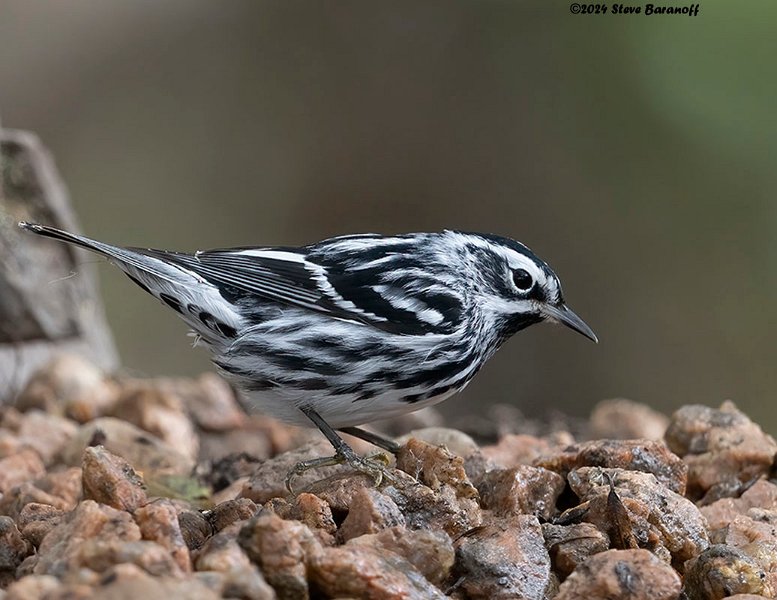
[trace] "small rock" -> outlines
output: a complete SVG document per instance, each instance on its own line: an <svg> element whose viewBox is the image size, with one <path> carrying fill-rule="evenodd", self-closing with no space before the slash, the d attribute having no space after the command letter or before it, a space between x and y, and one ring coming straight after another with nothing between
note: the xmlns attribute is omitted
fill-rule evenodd
<svg viewBox="0 0 777 600"><path fill-rule="evenodd" d="M194 466L194 462L176 449L147 432L132 424L113 417L102 417L81 426L76 436L63 448L63 461L69 465L80 465L84 450L87 446L103 445L109 452L122 457L143 473L185 475L190 474Z"/></svg>
<svg viewBox="0 0 777 600"><path fill-rule="evenodd" d="M134 470L130 464L121 457L111 454L102 446L86 447L84 452L82 469L84 497L118 509L131 512L148 502L143 480Z"/></svg>
<svg viewBox="0 0 777 600"><path fill-rule="evenodd" d="M16 406L23 411L39 409L53 415L66 416L82 423L103 415L116 399L116 387L95 365L79 355L65 354L58 357L35 373L16 401Z"/></svg>
<svg viewBox="0 0 777 600"><path fill-rule="evenodd" d="M229 456L245 454L253 458L259 463L275 455L272 445L272 441L261 431L254 430L249 420L244 426L228 431L209 432L205 431L199 434L200 444L200 450L198 460L202 463L216 463Z"/></svg>
<svg viewBox="0 0 777 600"><path fill-rule="evenodd" d="M48 505L64 511L72 509L68 502L60 498L56 497L41 490L32 483L23 483L0 497L0 513L11 517L16 520L26 505L30 503L35 503Z"/></svg>
<svg viewBox="0 0 777 600"><path fill-rule="evenodd" d="M188 510L183 510L178 515L179 525L185 542L190 551L198 550L213 533L212 526L205 516L200 512Z"/></svg>
<svg viewBox="0 0 777 600"><path fill-rule="evenodd" d="M50 471L43 477L35 481L35 486L47 493L64 501L69 509L74 508L82 496L82 469L79 467L73 467L58 471Z"/></svg>
<svg viewBox="0 0 777 600"><path fill-rule="evenodd" d="M39 455L35 450L29 449L22 449L19 453L5 458L0 459L0 493L5 493L11 490L13 487L40 477L45 473L45 466Z"/></svg>
<svg viewBox="0 0 777 600"><path fill-rule="evenodd" d="M397 456L397 468L409 474L435 491L439 491L443 485L449 485L454 489L457 497L461 498L478 499L478 492L469 480L465 471L463 459L459 456L454 455L443 446L436 446L412 437L408 442L401 447Z"/></svg>
<svg viewBox="0 0 777 600"><path fill-rule="evenodd" d="M680 577L673 569L646 550L636 549L632 550L610 550L591 556L572 573L561 585L556 600L589 600L593 598L627 598L631 600L676 600L680 597L681 585Z"/></svg>
<svg viewBox="0 0 777 600"><path fill-rule="evenodd" d="M215 504L219 504L226 501L238 499L241 494L243 489L248 482L250 478L247 476L238 479L228 486L211 495L211 501Z"/></svg>
<svg viewBox="0 0 777 600"><path fill-rule="evenodd" d="M195 380L181 379L164 381L163 385L168 386L179 395L199 428L206 431L231 431L242 427L247 420L247 416L240 406L231 387L220 377L213 373L205 373Z"/></svg>
<svg viewBox="0 0 777 600"><path fill-rule="evenodd" d="M766 542L777 546L777 512L760 509L751 509L747 514L735 516L720 532L721 535L716 535L716 540L729 546L743 548L755 542Z"/></svg>
<svg viewBox="0 0 777 600"><path fill-rule="evenodd" d="M214 532L220 531L235 522L251 518L257 512L257 507L254 502L246 498L241 498L217 504L209 513L206 518L210 523Z"/></svg>
<svg viewBox="0 0 777 600"><path fill-rule="evenodd" d="M195 562L196 570L201 571L209 571L228 572L244 568L256 568L238 543L237 538L240 530L246 523L238 522L231 525L209 538L205 544L198 550Z"/></svg>
<svg viewBox="0 0 777 600"><path fill-rule="evenodd" d="M38 551L39 559L34 570L35 574L51 574L59 577L80 566L78 562L79 549L86 540L127 541L137 541L141 539L140 530L128 513L87 499L79 503L75 510L67 514L60 524L56 525L41 542Z"/></svg>
<svg viewBox="0 0 777 600"><path fill-rule="evenodd" d="M31 410L22 416L18 431L19 440L22 444L35 450L47 465L58 459L62 449L76 434L78 427L73 421L56 415L43 413L39 410Z"/></svg>
<svg viewBox="0 0 777 600"><path fill-rule="evenodd" d="M168 551L156 542L145 540L134 540L128 541L112 539L86 539L79 547L75 555L74 567L84 567L99 573L105 572L115 565L126 563L133 563L153 576L168 576L181 577L183 573L179 566Z"/></svg>
<svg viewBox="0 0 777 600"><path fill-rule="evenodd" d="M666 430L669 424L669 418L665 415L656 411L644 404L625 399L613 399L597 403L590 416L591 437L598 439L645 439L658 441L663 439Z"/></svg>
<svg viewBox="0 0 777 600"><path fill-rule="evenodd" d="M615 493L627 521L627 530L619 532L633 537L641 547L648 547L657 554L671 555L673 562L680 564L703 551L709 545L705 519L693 503L661 484L653 474L619 469L602 469L594 467L582 467L571 472L568 477L569 486L587 508L582 519L595 525L602 531L612 533L613 524L622 525L616 521L611 500L611 493ZM563 521L564 514L558 520Z"/></svg>
<svg viewBox="0 0 777 600"><path fill-rule="evenodd" d="M723 498L709 505L701 507L701 512L706 518L710 532L727 526L737 515L746 515L751 508L758 508L777 512L777 485L765 480L759 480L750 487L738 498Z"/></svg>
<svg viewBox="0 0 777 600"><path fill-rule="evenodd" d="M521 464L532 465L540 458L560 451L574 443L574 438L567 432L558 432L547 437L539 437L523 434L510 434L502 436L497 444L483 447L481 451L486 459L503 468L510 468Z"/></svg>
<svg viewBox="0 0 777 600"><path fill-rule="evenodd" d="M89 600L120 600L182 598L189 600L219 600L221 596L207 587L204 583L195 578L188 578L184 579L170 576L153 576L134 564L118 564L107 571L103 574L99 586L94 589L94 595L89 596Z"/></svg>
<svg viewBox="0 0 777 600"><path fill-rule="evenodd" d="M401 471L394 471L395 481L383 488L382 492L394 502L404 516L407 527L413 529L441 530L454 538L481 524L483 517L480 507L474 499L457 497L455 489L445 483L438 492L418 482L413 478Z"/></svg>
<svg viewBox="0 0 777 600"><path fill-rule="evenodd" d="M360 488L354 496L347 515L340 528L340 537L346 541L367 534L372 534L387 528L405 525L405 519L396 503L387 496L374 489L368 488Z"/></svg>
<svg viewBox="0 0 777 600"><path fill-rule="evenodd" d="M456 543L456 573L467 598L496 600L518 598L530 600L543 600L551 583L550 559L544 544L541 527L536 517L527 515L517 515L476 529L460 538Z"/></svg>
<svg viewBox="0 0 777 600"><path fill-rule="evenodd" d="M449 576L455 561L455 550L450 537L441 531L409 530L400 526L384 529L375 534L367 534L351 540L347 544L354 546L369 546L381 552L392 552L405 559L412 565L429 581L435 585L442 586Z"/></svg>
<svg viewBox="0 0 777 600"><path fill-rule="evenodd" d="M773 438L766 434L731 402L724 402L718 410L699 405L684 406L673 414L665 436L669 448L683 459L689 468L688 485L688 495L693 498L700 498L717 486L723 485L738 491L739 485L768 474L772 466L777 449L777 444Z"/></svg>
<svg viewBox="0 0 777 600"><path fill-rule="evenodd" d="M519 465L509 469L490 471L483 476L478 486L483 507L493 511L497 517L507 517L520 514L532 514L546 520L550 519L556 512L556 503L566 485L565 480L558 474L541 467L533 467L526 465Z"/></svg>
<svg viewBox="0 0 777 600"><path fill-rule="evenodd" d="M289 599L308 598L309 593L306 562L322 551L321 547L308 527L298 522L285 520L272 513L261 513L243 526L238 537L238 542L250 559L258 565L267 581L275 590L280 600Z"/></svg>
<svg viewBox="0 0 777 600"><path fill-rule="evenodd" d="M9 585L4 596L0 595L3 600L47 600L50 598L54 600L57 592L61 591L62 583L56 577L49 575L28 575L17 580Z"/></svg>
<svg viewBox="0 0 777 600"><path fill-rule="evenodd" d="M252 565L224 572L210 571L203 571L196 573L196 577L222 598L230 598L253 600L276 600L275 592L264 579L256 566Z"/></svg>
<svg viewBox="0 0 777 600"><path fill-rule="evenodd" d="M241 478L250 476L262 462L259 458L245 452L237 452L223 456L217 460L205 461L197 466L197 475L203 483L210 486L214 492L218 492L228 487Z"/></svg>
<svg viewBox="0 0 777 600"><path fill-rule="evenodd" d="M351 544L340 547L325 548L311 557L309 561L309 570L311 583L316 590L331 598L383 598L417 600L445 599L445 595L428 581L407 561L392 552L387 552L368 546Z"/></svg>
<svg viewBox="0 0 777 600"><path fill-rule="evenodd" d="M412 439L419 440L436 447L442 446L454 455L465 458L478 451L478 445L470 436L465 433L458 430L439 426L434 426L421 429L414 429L396 439L396 442L401 445L405 445Z"/></svg>
<svg viewBox="0 0 777 600"><path fill-rule="evenodd" d="M31 502L25 505L21 510L18 519L18 526L23 537L35 547L38 547L47 533L61 522L64 516L65 512L49 505Z"/></svg>
<svg viewBox="0 0 777 600"><path fill-rule="evenodd" d="M154 381L124 382L118 401L111 412L111 416L127 421L152 434L164 442L177 449L192 461L197 459L199 447L198 437L195 432L195 428L184 407L184 402L181 397L164 389L162 385L155 385Z"/></svg>
<svg viewBox="0 0 777 600"><path fill-rule="evenodd" d="M301 493L293 498L291 502L278 498L272 500L265 505L263 510L268 510L287 520L297 520L308 526L322 545L333 545L337 528L330 505L324 500L313 494L307 493Z"/></svg>
<svg viewBox="0 0 777 600"><path fill-rule="evenodd" d="M687 479L687 468L683 461L672 453L663 442L644 440L597 440L567 447L562 451L538 460L536 464L558 473L565 477L571 470L583 467L592 467L615 468L651 473L664 485L680 495L684 495Z"/></svg>
<svg viewBox="0 0 777 600"><path fill-rule="evenodd" d="M552 561L555 572L564 579L590 556L604 551L609 548L609 539L607 535L590 523L582 523L566 526L544 523L542 527L544 539Z"/></svg>
<svg viewBox="0 0 777 600"><path fill-rule="evenodd" d="M182 533L176 508L172 501L162 498L142 506L135 511L133 516L140 529L143 539L156 542L168 551L180 569L184 572L191 572L191 561L188 547Z"/></svg>
<svg viewBox="0 0 777 600"><path fill-rule="evenodd" d="M713 545L685 565L685 581L684 592L689 600L717 600L736 594L756 594L773 598L775 591L768 580L767 575L760 565L752 558L739 549L721 545Z"/></svg>
<svg viewBox="0 0 777 600"><path fill-rule="evenodd" d="M0 582L9 583L13 580L14 574L17 568L21 563L33 550L32 546L22 535L14 522L10 517L4 516L0 516Z"/></svg>

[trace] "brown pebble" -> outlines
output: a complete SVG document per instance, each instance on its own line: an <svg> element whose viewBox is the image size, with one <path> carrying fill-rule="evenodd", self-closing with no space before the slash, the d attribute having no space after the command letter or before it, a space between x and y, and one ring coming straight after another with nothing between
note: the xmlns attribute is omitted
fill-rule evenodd
<svg viewBox="0 0 777 600"><path fill-rule="evenodd" d="M191 460L196 460L199 448L198 436L196 435L194 426L184 406L184 402L180 396L166 389L164 385L154 380L139 380L122 383L119 399L111 411L110 415L131 423L150 433L167 444L175 448Z"/></svg>
<svg viewBox="0 0 777 600"><path fill-rule="evenodd" d="M583 519L597 526L601 531L612 533L613 519L610 494L613 488L626 511L631 528L631 535L640 542L640 547L649 547L659 556L663 555L679 564L700 553L709 545L706 523L698 508L691 502L660 483L653 474L619 469L602 469L594 467L585 467L572 471L568 477L569 486L587 507ZM621 529L627 528L629 524L619 523Z"/></svg>
<svg viewBox="0 0 777 600"><path fill-rule="evenodd" d="M636 549L632 550L610 550L591 556L584 562L561 584L556 600L589 600L595 598L627 598L631 600L678 600L681 589L681 580L677 573L668 565L646 550Z"/></svg>
<svg viewBox="0 0 777 600"><path fill-rule="evenodd" d="M63 447L76 435L78 428L76 423L63 417L42 412L38 410L32 410L23 415L19 425L18 434L20 443L35 450L46 464L54 463L59 459Z"/></svg>
<svg viewBox="0 0 777 600"><path fill-rule="evenodd" d="M669 423L668 417L644 404L625 399L613 399L599 402L595 405L590 418L591 437L597 439L637 439L662 440Z"/></svg>
<svg viewBox="0 0 777 600"><path fill-rule="evenodd" d="M328 598L368 598L420 600L444 599L445 595L428 581L405 559L391 552L387 552L367 546L350 544L342 547L325 548L309 559L310 582Z"/></svg>
<svg viewBox="0 0 777 600"><path fill-rule="evenodd" d="M736 594L746 593L774 597L775 591L768 580L767 575L758 562L739 549L722 545L713 545L687 563L685 570L685 585L684 592L689 600L717 600Z"/></svg>
<svg viewBox="0 0 777 600"><path fill-rule="evenodd" d="M212 571L227 572L242 568L254 566L251 561L238 543L237 538L240 530L246 523L237 521L210 537L206 542L196 553L195 563L197 571Z"/></svg>
<svg viewBox="0 0 777 600"><path fill-rule="evenodd" d="M11 517L4 516L0 516L0 581L6 581L10 583L17 568L26 557L33 552L33 547L22 535Z"/></svg>
<svg viewBox="0 0 777 600"><path fill-rule="evenodd" d="M275 590L281 600L288 599L307 598L309 593L306 562L321 551L321 547L314 535L306 525L296 521L286 521L273 513L260 513L241 528L237 541L252 561L257 564L268 582Z"/></svg>
<svg viewBox="0 0 777 600"><path fill-rule="evenodd" d="M77 434L63 449L63 460L65 464L76 466L81 464L84 448L101 444L110 452L125 459L137 469L145 474L162 475L179 475L188 476L193 469L194 461L153 435L130 423L111 417L100 417L81 426Z"/></svg>
<svg viewBox="0 0 777 600"><path fill-rule="evenodd" d="M246 498L240 498L224 502L217 505L205 516L210 523L214 532L220 531L235 522L251 518L257 512L257 507L254 502Z"/></svg>
<svg viewBox="0 0 777 600"><path fill-rule="evenodd" d="M115 508L131 512L148 502L144 481L126 460L109 452L102 446L87 447L84 452L82 465L84 498L91 499Z"/></svg>
<svg viewBox="0 0 777 600"><path fill-rule="evenodd" d="M208 588L205 584L195 578L183 578L167 576L154 576L134 564L118 564L102 574L101 583L94 591L94 595L89 597L92 600L174 599L199 600L219 600L221 595Z"/></svg>
<svg viewBox="0 0 777 600"><path fill-rule="evenodd" d="M397 468L409 474L436 492L444 485L448 485L454 488L457 498L478 499L478 492L469 480L465 470L463 458L453 454L443 446L436 446L412 437L407 443L400 447L397 457Z"/></svg>
<svg viewBox="0 0 777 600"><path fill-rule="evenodd" d="M177 511L175 505L168 499L161 498L137 509L133 516L140 529L143 539L156 542L168 551L180 569L184 572L191 572L191 561L188 547L182 533Z"/></svg>
<svg viewBox="0 0 777 600"><path fill-rule="evenodd" d="M683 495L686 487L688 469L682 460L672 453L663 442L646 440L597 440L570 446L561 451L538 460L536 464L558 473L565 477L571 470L583 467L592 467L615 468L651 473L663 484L676 493Z"/></svg>
<svg viewBox="0 0 777 600"><path fill-rule="evenodd" d="M481 450L484 457L496 465L503 468L510 468L521 464L532 465L537 460L544 456L557 452L574 443L572 435L566 432L559 432L550 436L540 437L524 434L508 434L501 437L496 445L484 446Z"/></svg>
<svg viewBox="0 0 777 600"><path fill-rule="evenodd" d="M604 551L609 548L609 537L592 524L588 523L582 523L565 526L548 523L542 525L543 536L553 564L554 570L560 577L565 578L590 556Z"/></svg>
<svg viewBox="0 0 777 600"><path fill-rule="evenodd" d="M228 383L214 373L206 373L194 380L175 380L175 385L180 395L185 401L186 408L191 414L198 427L206 431L229 431L242 427L248 418L237 401L234 392Z"/></svg>
<svg viewBox="0 0 777 600"><path fill-rule="evenodd" d="M39 455L35 450L24 448L17 454L0 459L0 493L8 493L13 487L32 480L45 474L45 466Z"/></svg>
<svg viewBox="0 0 777 600"><path fill-rule="evenodd" d="M467 598L497 600L519 598L530 600L543 600L551 584L550 557L545 547L540 524L536 517L527 515L517 515L475 529L456 540L456 575Z"/></svg>
<svg viewBox="0 0 777 600"><path fill-rule="evenodd" d="M82 497L82 469L79 467L72 467L59 471L50 471L46 475L35 482L36 487L47 493L64 500L71 509L75 507L77 503Z"/></svg>
<svg viewBox="0 0 777 600"><path fill-rule="evenodd" d="M349 545L358 546L368 546L382 552L392 552L405 559L412 565L428 580L435 585L442 586L449 576L455 561L455 550L450 537L442 531L410 530L400 526L384 529L375 534L362 535L349 541Z"/></svg>
<svg viewBox="0 0 777 600"><path fill-rule="evenodd" d="M566 484L565 480L558 474L543 468L524 465L519 465L509 469L497 469L484 474L478 485L482 507L493 511L496 516L507 517L519 514L532 514L546 520L550 519L556 511L556 503Z"/></svg>
<svg viewBox="0 0 777 600"><path fill-rule="evenodd" d="M39 559L33 571L37 574L51 574L60 576L79 567L79 557L80 548L86 540L123 541L137 541L141 539L140 531L129 513L87 499L83 501L44 537L38 549Z"/></svg>
<svg viewBox="0 0 777 600"><path fill-rule="evenodd" d="M341 538L346 541L367 534L371 534L390 527L405 525L405 519L396 503L387 496L376 490L364 487L359 489L353 497L348 513L339 530Z"/></svg>
<svg viewBox="0 0 777 600"><path fill-rule="evenodd" d="M31 502L25 505L20 512L18 519L18 526L21 532L22 536L34 546L38 547L45 536L48 532L61 522L64 516L65 512L50 505Z"/></svg>
<svg viewBox="0 0 777 600"><path fill-rule="evenodd" d="M444 484L437 493L401 471L395 471L396 480L382 489L382 493L389 497L399 508L409 529L418 529L441 530L454 538L481 524L483 520L483 514L476 500L472 498L459 498L452 486Z"/></svg>
<svg viewBox="0 0 777 600"><path fill-rule="evenodd" d="M51 495L41 490L32 483L23 483L0 497L0 514L4 514L13 518L17 519L19 515L25 506L30 503L36 503L49 505L61 510L69 510L73 508L70 503L60 498Z"/></svg>
<svg viewBox="0 0 777 600"><path fill-rule="evenodd" d="M203 571L195 573L195 577L220 597L251 600L276 600L276 594L263 577L255 564L247 567L240 567L226 571Z"/></svg>
<svg viewBox="0 0 777 600"><path fill-rule="evenodd" d="M33 374L16 402L16 406L23 411L39 409L53 415L67 416L79 422L84 422L103 415L116 399L116 385L107 379L99 368L81 356L70 354L62 354Z"/></svg>
<svg viewBox="0 0 777 600"><path fill-rule="evenodd" d="M731 402L726 402L718 409L697 405L684 406L673 414L665 438L670 449L684 459L689 468L688 495L693 498L701 498L714 487L723 485L738 494L739 484L746 483L768 474L772 466L777 449L777 444L773 438L766 434Z"/></svg>
<svg viewBox="0 0 777 600"><path fill-rule="evenodd" d="M131 563L140 567L145 571L156 576L170 576L181 577L183 572L169 551L156 542L145 540L134 540L128 541L122 540L86 539L79 547L76 553L75 566L84 567L99 573L105 572L113 566L124 563Z"/></svg>
<svg viewBox="0 0 777 600"><path fill-rule="evenodd" d="M204 484L209 485L216 492L225 489L241 478L250 476L261 462L259 458L245 452L237 452L219 456L217 460L200 462L197 468L197 476Z"/></svg>
<svg viewBox="0 0 777 600"><path fill-rule="evenodd" d="M199 549L213 533L212 525L203 514L197 511L187 510L182 510L178 515L180 529L185 542L190 551Z"/></svg>

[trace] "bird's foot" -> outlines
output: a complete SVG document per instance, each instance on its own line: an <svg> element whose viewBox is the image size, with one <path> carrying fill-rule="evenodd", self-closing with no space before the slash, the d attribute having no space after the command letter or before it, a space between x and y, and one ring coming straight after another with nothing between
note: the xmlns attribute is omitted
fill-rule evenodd
<svg viewBox="0 0 777 600"><path fill-rule="evenodd" d="M348 448L347 450L339 451L334 456L317 458L299 462L288 473L285 480L286 487L291 494L295 494L292 484L294 478L311 469L322 467L346 464L354 470L367 475L374 479L374 486L379 486L384 480L395 481L395 477L391 473L388 467L391 459L385 452L377 452L366 457L361 457Z"/></svg>

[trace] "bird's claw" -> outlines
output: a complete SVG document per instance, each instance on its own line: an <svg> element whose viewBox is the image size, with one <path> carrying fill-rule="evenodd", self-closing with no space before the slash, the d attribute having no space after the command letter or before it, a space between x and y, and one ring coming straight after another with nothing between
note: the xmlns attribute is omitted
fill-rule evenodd
<svg viewBox="0 0 777 600"><path fill-rule="evenodd" d="M317 458L300 462L294 465L285 478L285 486L292 495L296 494L292 486L292 482L294 478L313 468L346 464L354 470L369 476L374 480L374 485L379 486L384 480L394 482L395 478L388 470L391 459L385 452L377 452L366 457L355 455L336 454L330 457Z"/></svg>

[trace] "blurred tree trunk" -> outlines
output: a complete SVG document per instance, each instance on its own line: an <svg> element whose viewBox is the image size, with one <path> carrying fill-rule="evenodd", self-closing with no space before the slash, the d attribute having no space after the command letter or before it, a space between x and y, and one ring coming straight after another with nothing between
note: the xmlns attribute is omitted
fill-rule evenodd
<svg viewBox="0 0 777 600"><path fill-rule="evenodd" d="M117 367L117 353L109 330L106 324L93 270L85 261L85 253L64 244L55 244L24 232L16 226L20 220L44 223L72 231L78 229L64 186L48 153L36 136L28 132L0 129L0 310L0 403L7 402L19 391L34 370L47 362L57 353L72 352L86 356L105 369Z"/></svg>

